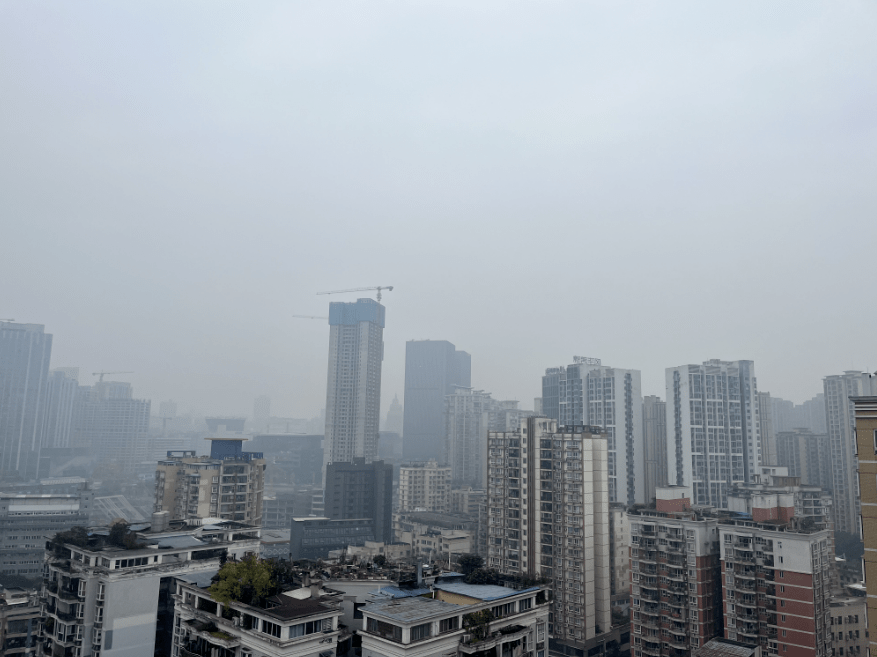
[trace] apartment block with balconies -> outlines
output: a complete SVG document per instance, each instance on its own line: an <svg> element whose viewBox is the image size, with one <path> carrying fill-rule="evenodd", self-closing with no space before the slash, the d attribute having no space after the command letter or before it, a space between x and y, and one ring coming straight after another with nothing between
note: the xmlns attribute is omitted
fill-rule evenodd
<svg viewBox="0 0 877 657"><path fill-rule="evenodd" d="M713 637L721 635L721 616L717 611L721 593L719 573L718 519L709 508L692 508L690 504L691 488L675 486L660 487L656 488L656 509L634 508L629 511L628 519L630 536L631 648L633 657L689 657Z"/></svg>

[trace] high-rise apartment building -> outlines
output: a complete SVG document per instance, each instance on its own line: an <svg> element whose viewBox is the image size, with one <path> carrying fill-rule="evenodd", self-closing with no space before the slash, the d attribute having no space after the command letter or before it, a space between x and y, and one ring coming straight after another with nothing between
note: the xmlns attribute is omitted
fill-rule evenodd
<svg viewBox="0 0 877 657"><path fill-rule="evenodd" d="M802 404L797 405L790 401L771 396L771 416L773 428L776 433L791 431L798 428L808 429L817 434L827 433L825 411L825 395L820 393Z"/></svg>
<svg viewBox="0 0 877 657"><path fill-rule="evenodd" d="M49 473L40 473L40 451L42 436L42 424L45 414L45 397L53 335L45 333L43 325L0 322L0 477L24 480L34 480Z"/></svg>
<svg viewBox="0 0 877 657"><path fill-rule="evenodd" d="M813 486L817 486L827 491L831 491L833 484L831 469L831 457L827 434L817 434L806 428L799 428L789 431L778 432L776 437L777 449L777 465L786 467L790 476L800 477L803 484Z"/></svg>
<svg viewBox="0 0 877 657"><path fill-rule="evenodd" d="M87 449L101 460L113 463L122 470L132 470L137 463L143 461L148 453L148 439L151 401L134 399L131 384L122 382L102 381L90 387L80 387L74 417L73 446Z"/></svg>
<svg viewBox="0 0 877 657"><path fill-rule="evenodd" d="M385 307L371 299L359 299L354 303L330 302L329 316L330 334L324 450L324 472L326 464L336 462L352 462L355 457L371 462L377 457L380 416L381 373L383 356L383 331L385 324Z"/></svg>
<svg viewBox="0 0 877 657"><path fill-rule="evenodd" d="M432 459L443 461L447 457L444 451L445 429L445 396L453 393L457 386L468 388L471 384L471 357L467 352L457 350L453 344L446 340L407 341L406 350L403 437L403 459L411 461L426 461Z"/></svg>
<svg viewBox="0 0 877 657"><path fill-rule="evenodd" d="M524 418L533 413L516 407L519 402L494 400L488 392L466 388L456 388L453 393L445 397L445 438L446 462L450 465L454 484L459 487L470 486L477 488L484 488L486 479L486 454L487 436L489 431L512 431L518 428Z"/></svg>
<svg viewBox="0 0 877 657"><path fill-rule="evenodd" d="M195 451L170 451L164 460L158 462L155 479L155 512L168 511L170 520L182 520L204 518L218 518L258 526L262 524L263 509L265 460L261 452L242 452L243 438L212 438L210 456L197 456Z"/></svg>
<svg viewBox="0 0 877 657"><path fill-rule="evenodd" d="M489 528L487 565L507 574L547 578L554 593L550 632L555 639L582 648L599 635L609 631L611 623L610 596L611 584L607 438L600 427L582 426L558 428L554 419L530 417L519 430L507 432L490 432L488 440L489 475L488 488Z"/></svg>
<svg viewBox="0 0 877 657"><path fill-rule="evenodd" d="M69 374L69 367L64 370L53 370L48 375L46 385L44 411L45 415L42 425L42 436L41 443L43 448L65 448L70 447L73 424L73 417L79 389L78 380Z"/></svg>
<svg viewBox="0 0 877 657"><path fill-rule="evenodd" d="M720 611L721 587L719 572L718 518L706 509L691 509L690 487L660 486L656 489L656 509L638 507L629 510L628 521L630 529L631 616L632 657L689 657L714 636L721 636L722 618Z"/></svg>
<svg viewBox="0 0 877 657"><path fill-rule="evenodd" d="M449 466L439 465L435 460L424 463L402 465L399 470L399 511L425 511L446 514L450 512L451 470Z"/></svg>
<svg viewBox="0 0 877 657"><path fill-rule="evenodd" d="M591 425L605 427L608 443L609 483L610 501L631 504L646 502L642 396L641 391L641 376L639 371L607 367L602 365L599 359L575 357L573 365L548 369L543 379L543 410L548 417L556 419L559 426Z"/></svg>
<svg viewBox="0 0 877 657"><path fill-rule="evenodd" d="M324 515L331 520L344 520L369 519L373 521L373 540L392 544L392 512L393 470L392 465L379 461L366 462L364 458L355 458L353 462L333 462L327 466L324 503Z"/></svg>
<svg viewBox="0 0 877 657"><path fill-rule="evenodd" d="M746 482L761 462L761 445L758 396L753 362L711 360L699 365L688 365L666 369L667 401L667 455L669 484L692 486L692 504L725 508L728 490L733 484Z"/></svg>
<svg viewBox="0 0 877 657"><path fill-rule="evenodd" d="M657 396L644 396L643 401L643 421L644 493L646 502L651 502L655 497L657 486L667 486L666 414L666 403Z"/></svg>
<svg viewBox="0 0 877 657"><path fill-rule="evenodd" d="M860 530L864 545L863 564L864 580L867 590L869 649L871 654L877 655L877 396L863 396L853 398L855 423L856 449L858 460L858 481L861 498L860 519Z"/></svg>
<svg viewBox="0 0 877 657"><path fill-rule="evenodd" d="M725 638L761 646L762 654L796 657L828 657L831 653L831 627L830 623L831 577L835 558L831 530L797 522L789 507L779 509L781 518L769 518L776 509L755 507L752 519L725 519L719 525L720 542L723 568L722 574Z"/></svg>
<svg viewBox="0 0 877 657"><path fill-rule="evenodd" d="M856 456L854 407L851 398L871 396L877 394L877 379L868 374L856 371L848 371L841 375L828 376L823 379L825 399L828 437L831 460L832 491L834 499L835 525L836 530L852 533L858 532L859 499L855 476L857 467Z"/></svg>
<svg viewBox="0 0 877 657"><path fill-rule="evenodd" d="M776 440L776 434L772 419L772 402L770 392L758 392L757 397L759 421L759 431L761 438L762 447L760 464L769 465L777 465L778 454Z"/></svg>

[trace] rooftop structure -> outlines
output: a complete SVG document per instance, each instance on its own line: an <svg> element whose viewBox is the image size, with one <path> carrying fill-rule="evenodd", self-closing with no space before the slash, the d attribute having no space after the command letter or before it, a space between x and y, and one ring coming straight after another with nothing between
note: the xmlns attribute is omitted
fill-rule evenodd
<svg viewBox="0 0 877 657"><path fill-rule="evenodd" d="M394 596L368 603L361 609L365 628L362 632L362 657L383 657L387 655L514 655L531 655L545 657L548 640L548 592L544 586L518 590L495 586L483 586L452 582L438 582L433 585L432 597L408 596Z"/></svg>
<svg viewBox="0 0 877 657"><path fill-rule="evenodd" d="M172 529L165 530L165 516L157 514L153 525L139 525L126 537L123 532L105 528L90 529L85 537L67 534L46 544L45 557L46 578L43 591L45 610L48 617L45 641L46 654L65 655L78 646L81 657L118 654L170 654L173 620L170 596L175 592L173 578L180 575L216 573L222 558L239 558L259 552L259 529L241 523L212 519L206 524L175 522Z"/></svg>
<svg viewBox="0 0 877 657"><path fill-rule="evenodd" d="M290 590L268 598L263 604L253 605L235 601L223 605L214 601L207 590L212 582L205 574L196 576L182 575L176 578L176 589L174 593L174 626L180 629L174 633L173 654L182 657L234 657L238 655L258 655L266 657L306 657L335 654L335 645L340 635L339 620L342 613L336 595L319 587Z"/></svg>
<svg viewBox="0 0 877 657"><path fill-rule="evenodd" d="M709 641L701 647L694 653L696 657L760 657L761 653L761 647L755 644L749 644L718 637Z"/></svg>

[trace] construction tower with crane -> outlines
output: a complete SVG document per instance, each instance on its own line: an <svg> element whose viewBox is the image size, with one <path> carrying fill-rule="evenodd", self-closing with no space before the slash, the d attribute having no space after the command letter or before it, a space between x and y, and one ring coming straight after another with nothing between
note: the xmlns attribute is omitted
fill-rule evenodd
<svg viewBox="0 0 877 657"><path fill-rule="evenodd" d="M354 302L331 302L329 308L330 339L328 364L324 464L324 476L328 463L339 462L352 463L356 457L368 463L377 459L380 410L381 374L383 355L383 331L385 324L385 308L379 301L382 290L393 290L392 285L323 292L318 294L337 294L376 290L378 301L362 297Z"/></svg>

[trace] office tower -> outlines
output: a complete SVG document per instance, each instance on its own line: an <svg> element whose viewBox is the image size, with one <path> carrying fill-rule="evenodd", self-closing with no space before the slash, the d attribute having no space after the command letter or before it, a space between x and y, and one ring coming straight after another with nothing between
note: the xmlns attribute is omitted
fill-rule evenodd
<svg viewBox="0 0 877 657"><path fill-rule="evenodd" d="M88 657L123 655L171 655L174 632L174 600L177 576L207 583L226 560L239 560L249 553L259 554L259 529L221 520L204 527L193 523L169 531L164 514L155 514L150 528L128 534L129 541L115 540L111 528L96 528L84 542L65 541L62 535L58 544L42 542L45 548L45 566L44 606L47 619L45 626L43 654ZM226 635L216 631L214 638L219 639Z"/></svg>
<svg viewBox="0 0 877 657"><path fill-rule="evenodd" d="M134 399L130 383L103 381L89 387L79 387L77 406L74 415L73 447L84 447L102 461L114 463L122 470L129 471L146 458L148 451L148 438L151 401Z"/></svg>
<svg viewBox="0 0 877 657"><path fill-rule="evenodd" d="M525 417L532 415L533 412L517 408L517 402L510 400L506 401L494 400L488 392L467 388L456 388L453 393L445 397L445 447L447 462L450 466L454 485L458 487L471 486L477 488L484 488L486 479L486 452L487 436L489 431L512 431L518 428Z"/></svg>
<svg viewBox="0 0 877 657"><path fill-rule="evenodd" d="M356 457L352 463L344 462L334 462L327 465L324 515L333 520L371 519L374 523L374 541L392 543L392 510L393 470L392 466L381 461L366 462L364 458Z"/></svg>
<svg viewBox="0 0 877 657"><path fill-rule="evenodd" d="M402 437L404 417L404 412L402 404L398 401L398 395L394 395L394 398L391 403L386 418L385 427L385 431L397 434Z"/></svg>
<svg viewBox="0 0 877 657"><path fill-rule="evenodd" d="M787 467L790 476L800 477L803 484L817 486L827 491L831 491L833 484L831 469L831 458L827 434L815 434L809 429L799 428L789 431L779 432L776 437L778 458L777 465Z"/></svg>
<svg viewBox="0 0 877 657"><path fill-rule="evenodd" d="M666 403L657 396L645 396L643 400L643 431L644 439L643 444L644 466L644 487L645 500L648 504L655 499L655 493L657 486L667 486L666 416Z"/></svg>
<svg viewBox="0 0 877 657"><path fill-rule="evenodd" d="M668 481L673 484L693 487L692 504L725 508L728 489L733 484L746 482L759 464L761 446L756 381L753 361L731 361L711 360L699 365L688 365L666 369L667 399L667 435Z"/></svg>
<svg viewBox="0 0 877 657"><path fill-rule="evenodd" d="M718 526L723 568L725 638L760 646L768 655L792 655L804 657L830 656L831 641L830 610L832 570L835 558L831 530L798 522L791 507L774 507L776 497L765 500L753 499L752 518L725 518Z"/></svg>
<svg viewBox="0 0 877 657"><path fill-rule="evenodd" d="M45 393L52 343L52 334L45 334L43 325L0 322L0 478L32 480L48 474L39 472L39 463L45 405Z"/></svg>
<svg viewBox="0 0 877 657"><path fill-rule="evenodd" d="M45 416L42 425L42 432L41 447L46 448L70 448L74 411L78 396L79 383L65 371L55 369L48 374L45 392L44 412Z"/></svg>
<svg viewBox="0 0 877 657"><path fill-rule="evenodd" d="M610 594L611 589L607 438L600 427L581 426L558 428L554 419L530 417L522 428L512 432L491 432L488 439L489 459L488 504L489 511L488 566L506 574L548 578L554 594L552 623L548 630L557 641L586 644L611 629Z"/></svg>
<svg viewBox="0 0 877 657"><path fill-rule="evenodd" d="M858 481L861 498L860 519L859 517L861 535L864 545L863 566L864 582L867 588L867 599L870 635L869 652L873 655L877 655L877 396L856 396L852 400L854 407L856 446L858 458Z"/></svg>
<svg viewBox="0 0 877 657"><path fill-rule="evenodd" d="M444 460L446 456L443 449L445 436L444 415L444 397L453 393L456 386L467 387L471 386L471 358L468 353L456 350L454 345L446 340L407 341L406 346L403 436L403 458L409 461Z"/></svg>
<svg viewBox="0 0 877 657"><path fill-rule="evenodd" d="M60 492L51 488L37 485L24 491L14 489L6 492L0 492L0 575L16 575L31 579L41 579L45 538L58 532L69 530L72 526L89 526L94 502L94 492L83 483L71 487L70 492Z"/></svg>
<svg viewBox="0 0 877 657"><path fill-rule="evenodd" d="M543 410L548 417L556 419L559 426L591 425L604 427L608 436L610 501L631 504L646 502L642 397L640 371L602 366L600 359L576 357L573 364L566 367L549 368L543 378Z"/></svg>
<svg viewBox="0 0 877 657"><path fill-rule="evenodd" d="M834 498L835 530L851 533L858 533L859 500L855 477L856 467L855 423L852 397L864 397L877 394L877 381L871 375L855 371L848 371L841 375L828 376L823 379L832 476L832 491Z"/></svg>
<svg viewBox="0 0 877 657"><path fill-rule="evenodd" d="M381 371L383 356L383 331L385 324L385 307L372 299L359 299L354 303L330 303L329 317L330 335L324 451L324 473L328 462L352 462L355 457L371 462L376 459L378 447L381 381Z"/></svg>
<svg viewBox="0 0 877 657"><path fill-rule="evenodd" d="M772 420L772 400L769 392L758 392L757 396L759 427L759 432L762 444L760 464L771 465L778 465L777 455L776 435Z"/></svg>
<svg viewBox="0 0 877 657"><path fill-rule="evenodd" d="M166 459L158 462L155 478L155 512L168 511L170 520L179 520L203 518L219 518L258 526L262 525L265 460L261 452L242 452L243 438L211 438L211 456L197 456L195 451L168 451Z"/></svg>
<svg viewBox="0 0 877 657"><path fill-rule="evenodd" d="M638 507L629 510L630 544L632 653L633 657L689 657L708 641L722 633L720 564L716 516L705 509L691 509L691 487L659 486L656 490L655 510Z"/></svg>
<svg viewBox="0 0 877 657"><path fill-rule="evenodd" d="M435 460L425 463L401 465L399 472L399 511L424 511L447 514L450 508L451 472L450 466L440 466Z"/></svg>

